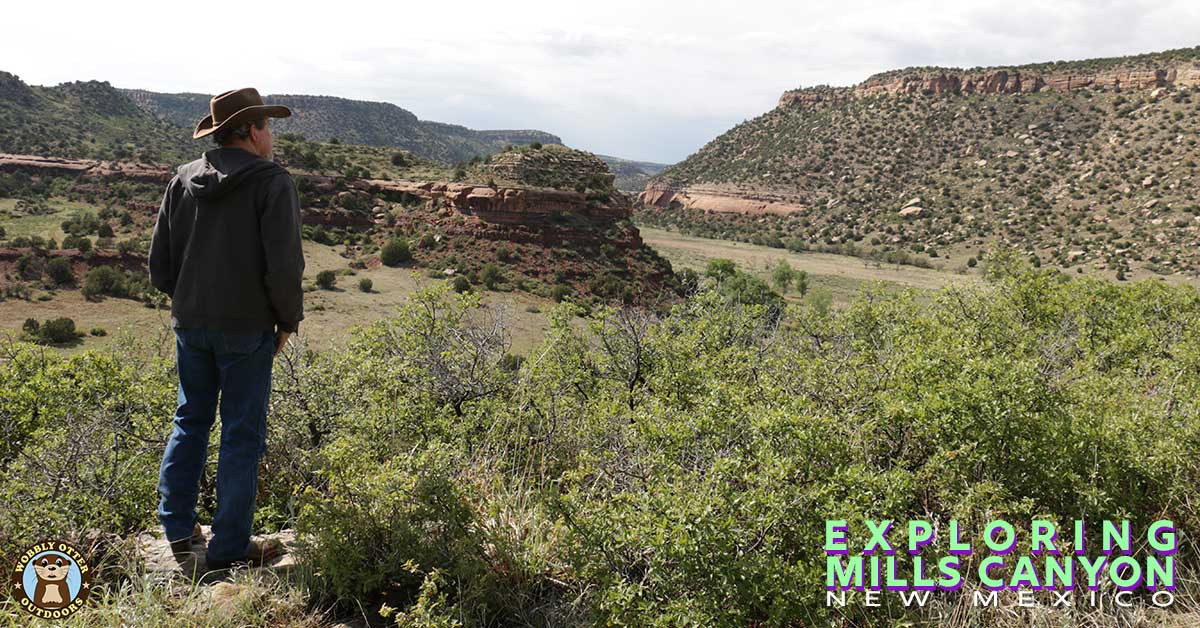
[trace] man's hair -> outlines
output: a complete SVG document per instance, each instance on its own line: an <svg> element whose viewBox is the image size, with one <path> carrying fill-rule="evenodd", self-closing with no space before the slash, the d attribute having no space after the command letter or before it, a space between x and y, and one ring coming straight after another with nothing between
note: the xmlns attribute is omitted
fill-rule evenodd
<svg viewBox="0 0 1200 628"><path fill-rule="evenodd" d="M266 123L266 117L262 117L250 121L238 127L231 127L222 129L212 134L215 143L219 146L226 146L233 143L238 139L248 139L250 135L250 126L260 130L264 128Z"/></svg>

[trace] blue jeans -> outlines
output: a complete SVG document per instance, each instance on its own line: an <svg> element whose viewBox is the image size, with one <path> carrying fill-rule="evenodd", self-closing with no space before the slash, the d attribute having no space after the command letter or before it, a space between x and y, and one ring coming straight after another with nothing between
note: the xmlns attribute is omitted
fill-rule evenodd
<svg viewBox="0 0 1200 628"><path fill-rule="evenodd" d="M216 485L216 506L207 552L209 560L228 561L244 558L249 545L255 508L259 461L266 448L266 420L276 336L275 331L237 332L177 328L178 406L173 420L174 426L162 459L158 488L161 496L158 515L168 541L190 538L197 519L196 510L200 481L206 461L209 438L219 401L221 428Z"/></svg>

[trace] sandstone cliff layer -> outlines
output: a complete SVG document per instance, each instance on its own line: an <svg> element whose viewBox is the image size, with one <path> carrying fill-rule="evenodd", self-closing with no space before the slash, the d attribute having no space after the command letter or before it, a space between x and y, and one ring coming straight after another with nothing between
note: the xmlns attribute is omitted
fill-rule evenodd
<svg viewBox="0 0 1200 628"><path fill-rule="evenodd" d="M785 215L806 210L804 206L788 200L783 196L760 191L743 191L724 186L698 184L680 188L674 187L663 181L652 181L638 197L638 201L645 207L656 207L666 209L691 209L749 214L778 214Z"/></svg>
<svg viewBox="0 0 1200 628"><path fill-rule="evenodd" d="M575 191L513 186L489 186L469 183L441 182L394 181L375 179L351 179L345 183L346 187L371 194L412 197L428 203L443 204L465 214L477 216L488 223L518 224L542 222L567 214L606 221L614 221L628 218L631 210L628 199L621 195L615 195L604 205L589 204L585 196ZM99 182L125 180L166 184L174 174L168 166L23 155L0 154L0 172L18 172L33 176L76 176ZM340 226L370 226L372 222L369 212L336 217L320 209L328 204L318 195L312 208L304 208L304 222L311 224L328 224ZM337 193L338 183L335 177L304 175L324 196Z"/></svg>
<svg viewBox="0 0 1200 628"><path fill-rule="evenodd" d="M949 96L971 94L1010 94L1048 91L1067 92L1085 89L1112 90L1138 90L1162 88L1200 87L1200 62L1191 62L1156 68L1124 68L1101 70L1039 70L1004 68L975 71L933 70L905 70L876 75L853 87L841 88L809 88L787 91L780 97L779 106L804 105L833 100L901 95Z"/></svg>

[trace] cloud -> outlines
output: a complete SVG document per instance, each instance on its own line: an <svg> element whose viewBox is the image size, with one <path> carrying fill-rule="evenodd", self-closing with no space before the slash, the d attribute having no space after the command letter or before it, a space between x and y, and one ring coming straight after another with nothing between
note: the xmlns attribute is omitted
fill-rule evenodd
<svg viewBox="0 0 1200 628"><path fill-rule="evenodd" d="M194 7L135 0L116 13L99 4L80 5L66 18L47 3L18 3L6 8L6 37L0 40L2 67L36 84L100 78L125 87L216 93L232 86L255 85L267 93L316 93L392 102L428 119L482 128L539 128L559 135L570 144L595 152L668 163L685 157L734 124L769 110L783 90L814 84L850 85L880 71L917 65L979 66L1131 54L1200 44L1200 3L1190 0L961 1L953 4L928 0L709 1L611 0L601 3L534 1L377 4L360 0L340 0L336 5L300 0L266 13L267 24L239 18L240 4L209 0L204 13L231 16L218 27L197 21Z"/></svg>

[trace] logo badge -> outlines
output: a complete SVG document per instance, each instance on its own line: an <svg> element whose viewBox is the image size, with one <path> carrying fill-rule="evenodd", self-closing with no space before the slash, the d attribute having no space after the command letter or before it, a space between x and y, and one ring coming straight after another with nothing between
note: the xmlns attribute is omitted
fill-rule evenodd
<svg viewBox="0 0 1200 628"><path fill-rule="evenodd" d="M44 541L30 548L21 555L12 573L11 591L19 606L35 616L50 619L65 618L83 607L90 593L91 570L84 557L74 546L60 541Z"/></svg>

